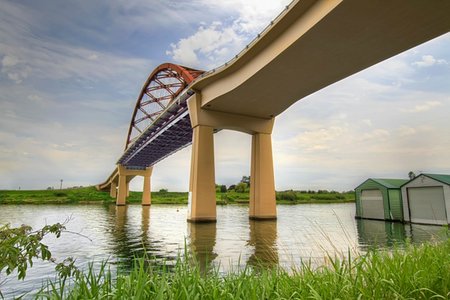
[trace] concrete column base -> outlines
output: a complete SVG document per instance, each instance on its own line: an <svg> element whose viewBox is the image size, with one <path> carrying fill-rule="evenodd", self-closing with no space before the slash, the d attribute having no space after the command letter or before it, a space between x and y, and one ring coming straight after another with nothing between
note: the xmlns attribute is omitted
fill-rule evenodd
<svg viewBox="0 0 450 300"><path fill-rule="evenodd" d="M192 219L194 218L189 218L186 220L190 223L215 223L217 222L216 218L200 218Z"/></svg>
<svg viewBox="0 0 450 300"><path fill-rule="evenodd" d="M277 218L276 214L275 216L249 216L250 221L251 220L262 221L268 220L266 221L272 221L277 219Z"/></svg>

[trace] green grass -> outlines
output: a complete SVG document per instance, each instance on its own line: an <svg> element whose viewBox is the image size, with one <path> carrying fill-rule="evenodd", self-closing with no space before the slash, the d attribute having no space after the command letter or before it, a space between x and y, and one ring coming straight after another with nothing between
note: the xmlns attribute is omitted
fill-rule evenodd
<svg viewBox="0 0 450 300"><path fill-rule="evenodd" d="M41 291L38 297L49 299L432 299L448 299L450 295L450 239L440 244L427 244L419 246L407 245L405 249L397 249L390 252L374 251L359 257L342 260L331 258L328 265L315 269L307 264L289 272L279 268L258 270L247 268L242 271L222 275L215 269L206 274L202 272L198 265L189 263L189 259L180 259L174 268L152 267L143 259L138 259L130 272L114 274L108 270L106 262L98 272L94 272L92 267L76 277L70 287L62 280L52 283Z"/></svg>
<svg viewBox="0 0 450 300"><path fill-rule="evenodd" d="M56 190L0 190L0 204L54 204L99 203L114 203L115 199L111 198L107 192L97 191L96 187L85 187L81 188ZM152 192L152 203L157 204L182 204L187 203L188 193L172 192ZM130 203L141 203L142 192L130 192L130 196L126 199Z"/></svg>
<svg viewBox="0 0 450 300"><path fill-rule="evenodd" d="M57 190L0 190L0 204L48 204L93 203L114 203L115 200L111 198L107 192L97 191L95 187L85 187L81 188ZM337 203L350 202L354 201L354 193L346 193L330 192L324 193L292 191L284 191L282 192L277 192L277 203L282 204L321 203ZM188 192L152 192L152 204L187 204ZM226 193L216 193L217 204L245 204L249 202L249 192L240 193L233 191L229 191ZM130 196L126 199L130 203L141 203L142 192L130 192Z"/></svg>

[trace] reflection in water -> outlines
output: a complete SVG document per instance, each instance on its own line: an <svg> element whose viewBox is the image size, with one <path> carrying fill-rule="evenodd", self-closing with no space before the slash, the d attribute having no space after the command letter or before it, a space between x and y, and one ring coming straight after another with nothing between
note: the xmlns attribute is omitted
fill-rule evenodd
<svg viewBox="0 0 450 300"><path fill-rule="evenodd" d="M190 248L199 266L201 272L205 273L210 270L211 270L212 266L211 264L218 255L214 252L214 247L216 244L216 223L190 223L188 224L190 243Z"/></svg>
<svg viewBox="0 0 450 300"><path fill-rule="evenodd" d="M391 247L395 244L402 244L405 242L406 236L404 225L402 223L392 222L388 222L376 220L357 219L358 240L360 245L364 250L372 248L380 248Z"/></svg>
<svg viewBox="0 0 450 300"><path fill-rule="evenodd" d="M133 209L133 214L129 217L129 206L119 206L111 205L108 209L110 214L111 222L113 225L113 230L111 230L113 240L111 243L111 249L124 268L132 265L134 258L142 257L146 256L152 259L153 263L167 262L173 260L173 257L161 255L164 251L159 247L159 243L150 239L150 210L150 206L143 206L138 210ZM137 212L138 213L140 210L140 225Z"/></svg>
<svg viewBox="0 0 450 300"><path fill-rule="evenodd" d="M277 265L279 260L277 247L276 243L277 239L277 224L276 220L249 220L250 230L250 236L247 244L254 247L254 252L249 258L247 264L256 267L273 267Z"/></svg>
<svg viewBox="0 0 450 300"><path fill-rule="evenodd" d="M429 225L413 224L405 225L407 233L407 236L411 239L412 243L418 244L425 243L431 241L445 241L448 237L448 231L444 230L444 226Z"/></svg>
<svg viewBox="0 0 450 300"><path fill-rule="evenodd" d="M117 256L119 260L126 260L127 257L133 257L133 250L129 243L127 229L127 216L128 206L113 206L109 206L109 211L113 220L113 230L111 231L113 239L112 245L112 249Z"/></svg>
<svg viewBox="0 0 450 300"><path fill-rule="evenodd" d="M413 224L404 224L396 222L388 222L375 220L357 219L357 227L359 244L362 250L365 250L375 248L389 248L395 245L404 245L408 239L414 244L418 244L433 240L446 240L446 235L441 226L436 226Z"/></svg>
<svg viewBox="0 0 450 300"><path fill-rule="evenodd" d="M142 206L141 221L141 230L142 244L145 246L150 245L149 240L149 235L150 215L150 206L148 205L144 205L146 206Z"/></svg>

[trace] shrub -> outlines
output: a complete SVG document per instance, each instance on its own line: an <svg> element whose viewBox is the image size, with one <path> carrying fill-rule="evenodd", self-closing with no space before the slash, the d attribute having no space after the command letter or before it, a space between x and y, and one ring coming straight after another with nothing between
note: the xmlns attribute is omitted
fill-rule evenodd
<svg viewBox="0 0 450 300"><path fill-rule="evenodd" d="M277 193L276 198L278 200L285 200L294 201L298 199L298 198L295 192L291 190L290 191L286 191L280 192Z"/></svg>

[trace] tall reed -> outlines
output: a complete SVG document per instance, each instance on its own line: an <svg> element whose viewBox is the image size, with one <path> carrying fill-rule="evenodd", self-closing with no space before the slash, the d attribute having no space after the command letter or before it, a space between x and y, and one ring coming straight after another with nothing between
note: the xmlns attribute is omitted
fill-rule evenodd
<svg viewBox="0 0 450 300"><path fill-rule="evenodd" d="M402 249L395 249L389 252L381 251L371 251L359 257L342 259L330 258L330 264L319 268L306 264L292 271L288 271L278 268L264 270L248 268L224 275L214 268L205 275L196 264L191 264L189 259L181 257L173 268L154 267L143 259L137 259L129 273L112 274L105 262L97 272L91 266L87 271L76 276L72 282L57 281L44 288L36 297L46 299L337 299L450 299L450 239L438 244L427 244L419 246L409 245Z"/></svg>

